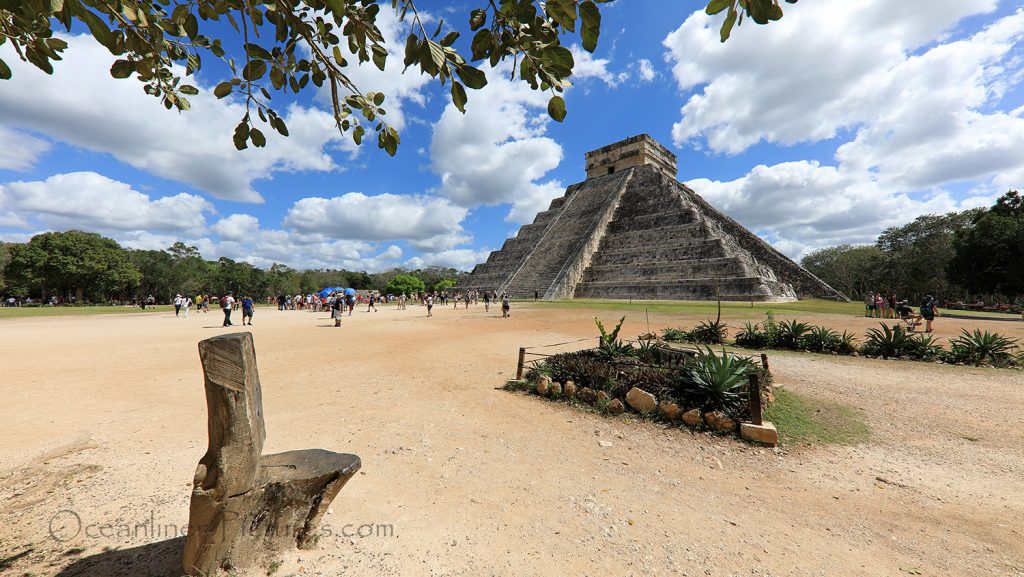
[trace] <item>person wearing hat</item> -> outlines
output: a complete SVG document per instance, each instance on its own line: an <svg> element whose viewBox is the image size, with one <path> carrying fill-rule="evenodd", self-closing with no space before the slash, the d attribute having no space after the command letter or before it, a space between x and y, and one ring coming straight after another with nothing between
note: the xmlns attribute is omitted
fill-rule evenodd
<svg viewBox="0 0 1024 577"><path fill-rule="evenodd" d="M233 292L229 291L226 296L220 299L220 305L224 313L224 318L223 327L228 327L233 326L231 322L231 314L235 300L233 296Z"/></svg>
<svg viewBox="0 0 1024 577"><path fill-rule="evenodd" d="M182 298L180 294L176 294L173 302L175 309L175 317L179 316L182 304Z"/></svg>

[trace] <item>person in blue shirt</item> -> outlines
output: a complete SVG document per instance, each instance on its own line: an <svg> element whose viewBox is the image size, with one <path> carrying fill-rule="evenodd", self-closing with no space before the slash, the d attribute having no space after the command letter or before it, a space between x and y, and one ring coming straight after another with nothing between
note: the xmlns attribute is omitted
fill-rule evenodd
<svg viewBox="0 0 1024 577"><path fill-rule="evenodd" d="M248 325L251 326L252 324L252 319L254 312L254 302L251 296L245 296L242 300L242 312L243 314L242 321L243 326L246 325L246 321L248 318Z"/></svg>

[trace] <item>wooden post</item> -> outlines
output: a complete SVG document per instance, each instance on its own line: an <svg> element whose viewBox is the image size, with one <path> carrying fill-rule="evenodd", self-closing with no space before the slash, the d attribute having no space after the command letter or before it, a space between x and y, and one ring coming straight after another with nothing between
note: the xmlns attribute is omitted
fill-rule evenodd
<svg viewBox="0 0 1024 577"><path fill-rule="evenodd" d="M516 376L517 381L522 379L525 359L526 350L523 346L519 348L518 362Z"/></svg>
<svg viewBox="0 0 1024 577"><path fill-rule="evenodd" d="M761 406L761 393L759 383L758 375L754 373L748 375L748 386L751 422L755 425L763 425L763 420Z"/></svg>
<svg viewBox="0 0 1024 577"><path fill-rule="evenodd" d="M762 367L766 373L769 372L769 367L767 354L763 353L760 354L761 363Z"/></svg>

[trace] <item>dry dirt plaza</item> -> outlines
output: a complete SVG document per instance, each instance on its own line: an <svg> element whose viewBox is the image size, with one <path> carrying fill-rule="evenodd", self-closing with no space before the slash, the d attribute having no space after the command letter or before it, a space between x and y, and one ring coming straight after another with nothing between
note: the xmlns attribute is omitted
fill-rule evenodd
<svg viewBox="0 0 1024 577"><path fill-rule="evenodd" d="M286 553L280 565L237 572L245 575L402 576L837 576L1024 576L1024 372L805 354L770 353L776 383L801 394L850 405L862 411L872 436L854 446L786 446L776 451L634 418L601 416L497 388L514 375L517 348L596 336L593 316L614 321L621 313L514 303L512 319L502 320L499 309L436 307L433 319L419 306L368 313L358 310L336 330L327 314L257 309L254 328L267 430L265 453L312 447L359 454L363 467L334 501L318 549ZM0 575L178 576L182 539L171 532L187 523L190 486L196 462L206 450L206 409L197 341L224 332L218 312L181 319L164 311L146 314L0 319ZM940 337L978 326L1024 338L1024 324L938 319ZM863 332L870 319L803 314L798 319ZM705 315L651 315L651 327L692 325ZM642 314L629 313L623 334L633 337L647 328ZM747 318L729 316L733 328Z"/></svg>

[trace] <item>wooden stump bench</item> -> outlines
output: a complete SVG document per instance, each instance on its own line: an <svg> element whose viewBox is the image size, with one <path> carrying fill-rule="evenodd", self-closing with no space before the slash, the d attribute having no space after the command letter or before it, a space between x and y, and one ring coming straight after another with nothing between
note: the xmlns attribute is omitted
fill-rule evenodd
<svg viewBox="0 0 1024 577"><path fill-rule="evenodd" d="M208 415L209 447L196 469L191 498L188 531L183 558L183 570L190 575L211 574L219 569L252 567L263 558L283 549L312 547L317 541L319 525L331 502L362 464L358 456L314 449L262 455L265 436L261 390L252 333L233 333L201 341L198 346L204 373Z"/></svg>

